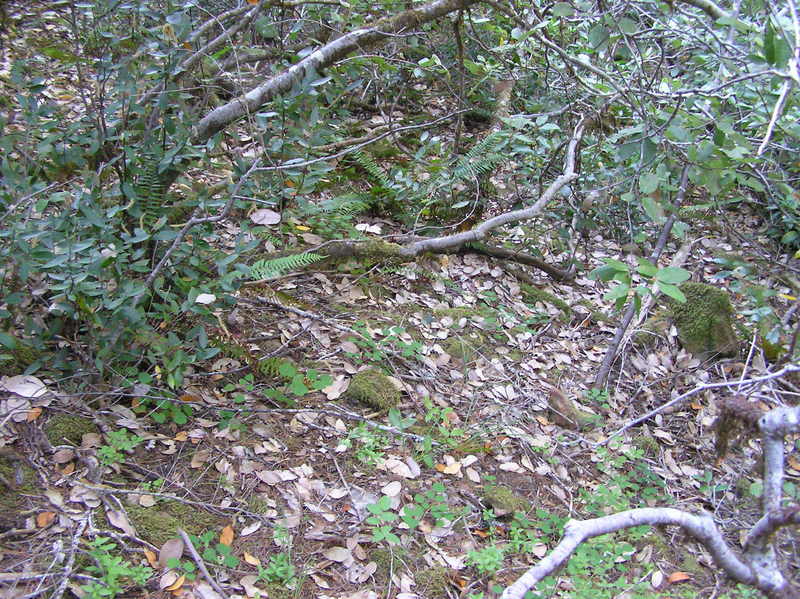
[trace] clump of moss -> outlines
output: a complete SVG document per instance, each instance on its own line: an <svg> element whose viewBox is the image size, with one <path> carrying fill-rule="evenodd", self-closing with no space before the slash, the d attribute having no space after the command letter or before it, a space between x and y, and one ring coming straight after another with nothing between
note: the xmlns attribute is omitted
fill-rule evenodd
<svg viewBox="0 0 800 599"><path fill-rule="evenodd" d="M50 418L44 428L45 435L52 445L62 445L66 443L77 446L81 444L83 435L89 433L98 433L99 429L90 419L75 415L65 414L56 414Z"/></svg>
<svg viewBox="0 0 800 599"><path fill-rule="evenodd" d="M562 313L561 320L566 321L571 319L573 312L571 307L564 301L550 293L525 283L521 283L520 288L525 302L533 304L533 303L540 302L551 305L559 309Z"/></svg>
<svg viewBox="0 0 800 599"><path fill-rule="evenodd" d="M531 509L531 505L529 501L523 497L514 493L512 490L507 487L499 485L488 484L483 487L483 499L487 503L494 509L495 515L500 516L521 512L526 513Z"/></svg>
<svg viewBox="0 0 800 599"><path fill-rule="evenodd" d="M344 397L355 400L369 407L380 410L387 410L398 405L400 401L400 393L389 378L377 368L372 368L358 372L354 375Z"/></svg>
<svg viewBox="0 0 800 599"><path fill-rule="evenodd" d="M445 352L454 358L458 359L465 363L471 362L477 355L478 350L485 342L484 336L477 333L472 337L456 336L449 338L444 344L443 348Z"/></svg>
<svg viewBox="0 0 800 599"><path fill-rule="evenodd" d="M374 574L375 581L381 586L388 582L391 572L397 568L407 556L407 552L403 549L399 547L389 548L391 547L379 547L370 553L369 560L376 563L376 570Z"/></svg>
<svg viewBox="0 0 800 599"><path fill-rule="evenodd" d="M739 344L733 326L733 312L728 293L709 284L689 282L679 286L688 300L683 304L669 298L668 303L676 326L681 343L686 350L703 359L714 355L727 356L737 355Z"/></svg>
<svg viewBox="0 0 800 599"><path fill-rule="evenodd" d="M0 456L0 476L4 482L0 482L0 522L0 529L13 528L21 525L25 518L22 511L31 507L31 496L35 495L40 492L37 483L36 473L25 460L12 451L3 449L8 453Z"/></svg>
<svg viewBox="0 0 800 599"><path fill-rule="evenodd" d="M215 530L224 526L225 522L222 518L217 517L194 506L175 501L168 501L149 508L136 505L126 506L126 510L139 535L153 544L159 547L168 540L177 537L179 528L197 536L210 529Z"/></svg>
<svg viewBox="0 0 800 599"><path fill-rule="evenodd" d="M659 309L643 323L640 329L636 331L632 338L634 344L639 347L645 349L650 349L654 347L659 339L665 336L670 326L670 316L667 310Z"/></svg>
<svg viewBox="0 0 800 599"><path fill-rule="evenodd" d="M15 346L11 349L3 349L3 355L7 358L0 358L0 365L2 365L3 373L7 375L14 375L21 374L32 364L38 360L43 356L43 352L31 346L27 345L16 340Z"/></svg>
<svg viewBox="0 0 800 599"><path fill-rule="evenodd" d="M416 590L419 595L433 599L448 597L447 593L449 581L447 570L444 566L435 566L419 571L415 576Z"/></svg>

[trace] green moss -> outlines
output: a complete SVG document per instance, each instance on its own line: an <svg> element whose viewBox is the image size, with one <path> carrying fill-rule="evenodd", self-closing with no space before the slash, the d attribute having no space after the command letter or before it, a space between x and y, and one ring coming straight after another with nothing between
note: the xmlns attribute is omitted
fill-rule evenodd
<svg viewBox="0 0 800 599"><path fill-rule="evenodd" d="M190 534L199 535L210 529L214 530L222 528L227 523L224 519L204 511L195 506L176 501L166 501L149 508L136 505L130 505L125 508L131 521L141 537L159 547L168 540L177 537L179 528Z"/></svg>
<svg viewBox="0 0 800 599"><path fill-rule="evenodd" d="M659 339L665 337L670 325L670 316L668 311L662 309L657 311L645 321L639 330L632 337L633 343L637 346L645 349L649 349L654 347Z"/></svg>
<svg viewBox="0 0 800 599"><path fill-rule="evenodd" d="M644 435L639 435L633 439L633 443L637 448L641 449L651 456L656 456L659 452L659 443L655 438Z"/></svg>
<svg viewBox="0 0 800 599"><path fill-rule="evenodd" d="M526 499L516 494L509 488L504 486L491 484L483 486L483 500L493 508L498 516L520 512L527 513L531 508L530 502Z"/></svg>
<svg viewBox="0 0 800 599"><path fill-rule="evenodd" d="M728 294L724 291L708 284L688 282L679 287L688 300L683 304L669 298L668 302L678 333L679 339L686 350L703 359L714 355L731 356L737 354L739 343L733 328L733 311Z"/></svg>
<svg viewBox="0 0 800 599"><path fill-rule="evenodd" d="M32 364L38 360L43 356L43 352L33 347L16 340L16 346L12 349L1 348L1 353L10 357L4 359L0 358L0 363L3 369L3 374L8 375L14 375L21 374Z"/></svg>
<svg viewBox="0 0 800 599"><path fill-rule="evenodd" d="M449 579L447 569L442 566L435 566L419 571L415 576L416 585L415 589L418 594L424 597L432 599L444 598L448 597Z"/></svg>
<svg viewBox="0 0 800 599"><path fill-rule="evenodd" d="M520 288L522 292L523 300L527 303L533 304L539 302L551 305L562 311L561 320L566 321L571 319L573 312L571 307L564 301L550 293L525 283L521 283Z"/></svg>
<svg viewBox="0 0 800 599"><path fill-rule="evenodd" d="M66 443L77 446L81 444L83 435L89 433L99 433L98 427L89 419L75 415L63 414L57 414L50 418L44 428L45 435L52 445L62 445Z"/></svg>
<svg viewBox="0 0 800 599"><path fill-rule="evenodd" d="M388 377L376 367L358 372L354 375L344 397L355 400L371 408L382 410L386 410L399 404L400 398L400 393Z"/></svg>
<svg viewBox="0 0 800 599"><path fill-rule="evenodd" d="M379 586L384 586L389 580L390 576L393 571L397 571L398 567L403 560L407 559L407 551L399 547L385 547L381 546L371 552L369 556L369 561L375 562L377 568L374 577Z"/></svg>
<svg viewBox="0 0 800 599"><path fill-rule="evenodd" d="M20 527L25 517L21 512L32 507L30 496L36 495L41 492L35 472L23 459L10 459L0 455L0 475L4 481L13 486L8 487L0 481L0 529Z"/></svg>
<svg viewBox="0 0 800 599"><path fill-rule="evenodd" d="M477 332L473 332L470 336L454 336L448 339L443 345L444 351L451 356L465 363L471 362L477 355L478 350L485 344L485 337L481 334Z"/></svg>

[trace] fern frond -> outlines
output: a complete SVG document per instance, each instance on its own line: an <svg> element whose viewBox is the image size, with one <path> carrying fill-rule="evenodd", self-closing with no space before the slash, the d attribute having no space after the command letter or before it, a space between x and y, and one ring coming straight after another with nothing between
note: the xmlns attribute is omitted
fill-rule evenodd
<svg viewBox="0 0 800 599"><path fill-rule="evenodd" d="M363 212L369 209L372 196L368 193L348 193L322 202L319 207L320 211L328 213L335 212L343 214L355 214Z"/></svg>
<svg viewBox="0 0 800 599"><path fill-rule="evenodd" d="M250 268L251 277L255 280L272 278L293 270L297 270L325 258L324 256L308 252L300 254L296 254L270 259L261 260L254 263Z"/></svg>
<svg viewBox="0 0 800 599"><path fill-rule="evenodd" d="M495 151L502 140L500 133L496 132L487 136L470 149L470 151L459 159L453 170L451 182L454 182L466 179L476 179L481 177L492 171L503 159L502 155Z"/></svg>
<svg viewBox="0 0 800 599"><path fill-rule="evenodd" d="M152 148L142 151L140 157L142 162L140 171L136 177L135 190L139 200L139 206L143 215L144 224L151 225L161 217L165 210L164 194L165 188L159 173L159 165L161 157L160 152Z"/></svg>
<svg viewBox="0 0 800 599"><path fill-rule="evenodd" d="M391 182L384 171L377 163L372 156L360 151L356 151L351 154L354 161L370 175L375 183L385 188L389 188L391 186Z"/></svg>

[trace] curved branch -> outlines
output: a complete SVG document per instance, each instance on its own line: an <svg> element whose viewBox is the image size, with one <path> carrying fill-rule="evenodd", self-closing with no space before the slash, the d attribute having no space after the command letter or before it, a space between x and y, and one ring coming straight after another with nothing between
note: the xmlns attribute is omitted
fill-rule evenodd
<svg viewBox="0 0 800 599"><path fill-rule="evenodd" d="M463 9L478 2L478 0L436 0L428 4L376 22L373 26L353 31L323 46L284 71L274 76L245 94L210 112L195 127L192 138L193 143L202 144L233 122L247 114L257 111L260 107L280 94L288 92L309 73L318 72L357 50L386 41L397 34L405 32L457 10Z"/></svg>
<svg viewBox="0 0 800 599"><path fill-rule="evenodd" d="M501 599L523 599L525 593L545 577L553 573L565 564L579 545L588 539L605 534L643 525L677 525L702 544L712 555L716 563L722 567L729 576L745 584L754 584L755 577L749 566L742 561L728 546L710 515L705 513L697 515L672 508L638 508L599 518L582 521L571 520L566 524L564 537L550 554L529 570L503 592Z"/></svg>

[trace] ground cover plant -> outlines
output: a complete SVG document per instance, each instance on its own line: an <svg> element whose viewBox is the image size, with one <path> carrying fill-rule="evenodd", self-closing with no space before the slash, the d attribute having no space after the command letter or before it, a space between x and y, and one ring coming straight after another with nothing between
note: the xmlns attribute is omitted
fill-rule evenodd
<svg viewBox="0 0 800 599"><path fill-rule="evenodd" d="M800 22L794 2L527 2L460 0L377 2L88 0L0 3L0 586L3 597L426 597L642 597L796 597L800 592L798 354L798 57Z"/></svg>

